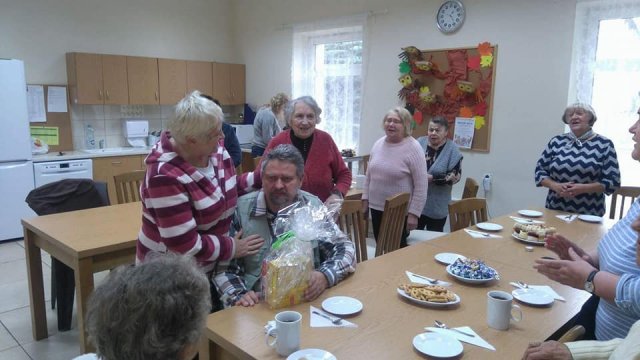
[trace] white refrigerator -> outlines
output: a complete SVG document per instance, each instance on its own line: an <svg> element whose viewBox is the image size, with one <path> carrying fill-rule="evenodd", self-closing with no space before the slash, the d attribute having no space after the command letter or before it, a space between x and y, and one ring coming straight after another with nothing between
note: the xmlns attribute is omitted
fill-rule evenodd
<svg viewBox="0 0 640 360"><path fill-rule="evenodd" d="M34 173L32 159L27 104L27 92L24 65L23 61L12 59L0 59L0 241L23 237L23 232L20 220L25 217L30 217L36 215L28 206L25 200L27 195L34 187Z"/></svg>

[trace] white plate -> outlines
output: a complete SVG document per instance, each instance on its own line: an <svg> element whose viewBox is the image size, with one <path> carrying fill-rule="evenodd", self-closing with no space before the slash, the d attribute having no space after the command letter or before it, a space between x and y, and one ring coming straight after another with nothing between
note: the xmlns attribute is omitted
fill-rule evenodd
<svg viewBox="0 0 640 360"><path fill-rule="evenodd" d="M538 306L543 306L551 304L554 302L554 298L546 292L537 289L531 288L520 288L512 291L513 297L522 302L528 304Z"/></svg>
<svg viewBox="0 0 640 360"><path fill-rule="evenodd" d="M418 351L428 356L443 358L455 357L462 353L463 347L460 341L451 336L443 334L431 332L428 332L416 335L413 339L413 345Z"/></svg>
<svg viewBox="0 0 640 360"><path fill-rule="evenodd" d="M456 259L460 258L464 260L466 257L462 255L454 253L439 253L434 256L435 260L441 263L448 265L454 262L455 262Z"/></svg>
<svg viewBox="0 0 640 360"><path fill-rule="evenodd" d="M544 214L542 212L533 210L519 210L518 213L519 214L523 216L532 217L540 217Z"/></svg>
<svg viewBox="0 0 640 360"><path fill-rule="evenodd" d="M601 223L603 219L602 218L602 217L590 215L579 215L578 218L579 219L586 222L599 223Z"/></svg>
<svg viewBox="0 0 640 360"><path fill-rule="evenodd" d="M324 350L311 348L309 349L302 349L295 352L291 354L287 357L287 360L299 360L303 359L310 360L338 360L335 356L329 352Z"/></svg>
<svg viewBox="0 0 640 360"><path fill-rule="evenodd" d="M537 245L542 246L546 245L544 241L538 241L535 237L529 236L525 239L520 237L517 233L512 233L511 236L516 239L522 242Z"/></svg>
<svg viewBox="0 0 640 360"><path fill-rule="evenodd" d="M452 263L446 267L446 272L455 278L463 282L473 284L482 284L487 283L493 280L494 280L494 278L482 279L475 279L467 278L454 274L451 270Z"/></svg>
<svg viewBox="0 0 640 360"><path fill-rule="evenodd" d="M363 303L356 299L351 297L341 296L335 296L322 301L322 308L326 311L336 315L351 315L360 312L363 308Z"/></svg>
<svg viewBox="0 0 640 360"><path fill-rule="evenodd" d="M430 307L445 307L454 305L459 304L461 299L460 298L456 293L455 296L455 300L450 302L442 303L436 302L432 302L421 300L414 298L409 295L403 290L398 288L397 291L400 296L407 299L412 302L422 305Z"/></svg>
<svg viewBox="0 0 640 360"><path fill-rule="evenodd" d="M498 224L486 222L482 222L475 225L480 229L487 231L498 231L503 229L503 226Z"/></svg>

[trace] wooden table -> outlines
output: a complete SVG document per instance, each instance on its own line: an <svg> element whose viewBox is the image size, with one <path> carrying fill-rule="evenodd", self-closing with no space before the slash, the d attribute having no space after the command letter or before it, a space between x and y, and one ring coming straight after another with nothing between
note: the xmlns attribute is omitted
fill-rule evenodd
<svg viewBox="0 0 640 360"><path fill-rule="evenodd" d="M133 263L135 256L136 242L141 226L141 202L117 205L36 217L22 220L28 275L33 338L38 340L48 337L41 255L42 249L74 270L76 291L77 321L79 332L81 353L93 351L87 340L84 329L87 298L94 288L93 274L122 264Z"/></svg>
<svg viewBox="0 0 640 360"><path fill-rule="evenodd" d="M533 252L526 252L523 243L510 237L513 221L505 216L492 221L505 225L501 239L474 239L462 230L431 241L417 244L359 264L355 273L343 282L325 292L319 299L290 308L303 314L303 323L301 335L301 348L320 348L331 352L339 359L373 358L378 359L420 359L425 357L413 348L411 340L438 319L452 326L470 326L482 337L497 348L496 352L464 343L463 357L471 359L519 359L529 342L546 339L572 319L589 296L586 292L552 282L532 268L534 259L551 253L542 247L536 247ZM210 340L207 350L213 359L281 359L273 350L264 344L264 326L279 310L271 310L263 303L251 308L235 307L210 315L207 321L206 337ZM486 293L491 290L513 291L509 282L518 280L534 284L549 284L568 301L564 302L557 301L550 307L533 307L521 304L524 320L513 324L508 331L495 330L486 326ZM449 309L436 309L418 306L398 296L396 290L398 284L408 281L405 270L453 282L451 289L462 298L460 306ZM453 251L464 255L483 259L501 274L501 280L478 286L460 283L447 275L444 266L434 261L434 255L445 251ZM336 294L356 297L364 303L364 310L349 320L357 324L359 328L310 328L309 323L309 305L320 307L323 300ZM607 229L609 224L591 224L576 220L569 225L554 217L558 212L545 210L544 221L587 248L593 247Z"/></svg>

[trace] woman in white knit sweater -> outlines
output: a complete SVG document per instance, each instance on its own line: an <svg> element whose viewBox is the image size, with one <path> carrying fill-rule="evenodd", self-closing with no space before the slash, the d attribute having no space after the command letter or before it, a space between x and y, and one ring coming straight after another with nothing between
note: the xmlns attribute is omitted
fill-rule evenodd
<svg viewBox="0 0 640 360"><path fill-rule="evenodd" d="M374 236L377 240L386 198L406 191L411 195L401 243L401 247L406 246L406 239L409 231L416 228L427 197L427 170L423 151L418 142L411 135L411 126L412 116L407 110L401 107L397 107L387 112L382 123L386 135L375 142L372 148L362 197L363 201L363 212L366 218L370 209Z"/></svg>

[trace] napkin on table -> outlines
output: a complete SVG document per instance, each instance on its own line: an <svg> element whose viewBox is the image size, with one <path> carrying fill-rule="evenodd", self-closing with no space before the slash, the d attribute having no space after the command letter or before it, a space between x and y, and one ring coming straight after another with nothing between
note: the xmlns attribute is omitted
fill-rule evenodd
<svg viewBox="0 0 640 360"><path fill-rule="evenodd" d="M428 285L432 285L449 286L452 284L450 283L442 280L438 280L436 284L432 283L425 279L429 277L415 274L409 271L404 271L411 282L416 283ZM433 278L429 278L432 279L433 281Z"/></svg>
<svg viewBox="0 0 640 360"><path fill-rule="evenodd" d="M578 217L578 215L572 214L565 214L563 215L556 215L556 217L568 223L572 222L574 220Z"/></svg>
<svg viewBox="0 0 640 360"><path fill-rule="evenodd" d="M498 235L491 234L484 232L477 231L469 229L464 229L468 234L475 238L486 238L484 239L491 238L502 238L502 236Z"/></svg>
<svg viewBox="0 0 640 360"><path fill-rule="evenodd" d="M334 324L329 320L319 315L312 313L315 311L322 313L332 318L337 318L338 316L328 313L322 310L310 305L310 327L351 327L353 328L358 327L357 324L348 321L342 318L342 322L338 325Z"/></svg>
<svg viewBox="0 0 640 360"><path fill-rule="evenodd" d="M545 222L543 221L530 219L522 218L514 216L511 216L509 217L517 222L527 224L542 224Z"/></svg>
<svg viewBox="0 0 640 360"><path fill-rule="evenodd" d="M555 299L562 301L567 301L548 285L528 285L530 289L531 288L538 290L540 290L547 293ZM510 282L511 285L518 288L525 288L515 282Z"/></svg>
<svg viewBox="0 0 640 360"><path fill-rule="evenodd" d="M490 344L479 336L477 333L467 326L455 328L470 334L476 335L473 337L459 333L450 329L445 329L433 327L425 327L425 331L426 330L437 333L448 335L453 337L459 340L470 344L489 349L495 351L495 347Z"/></svg>

